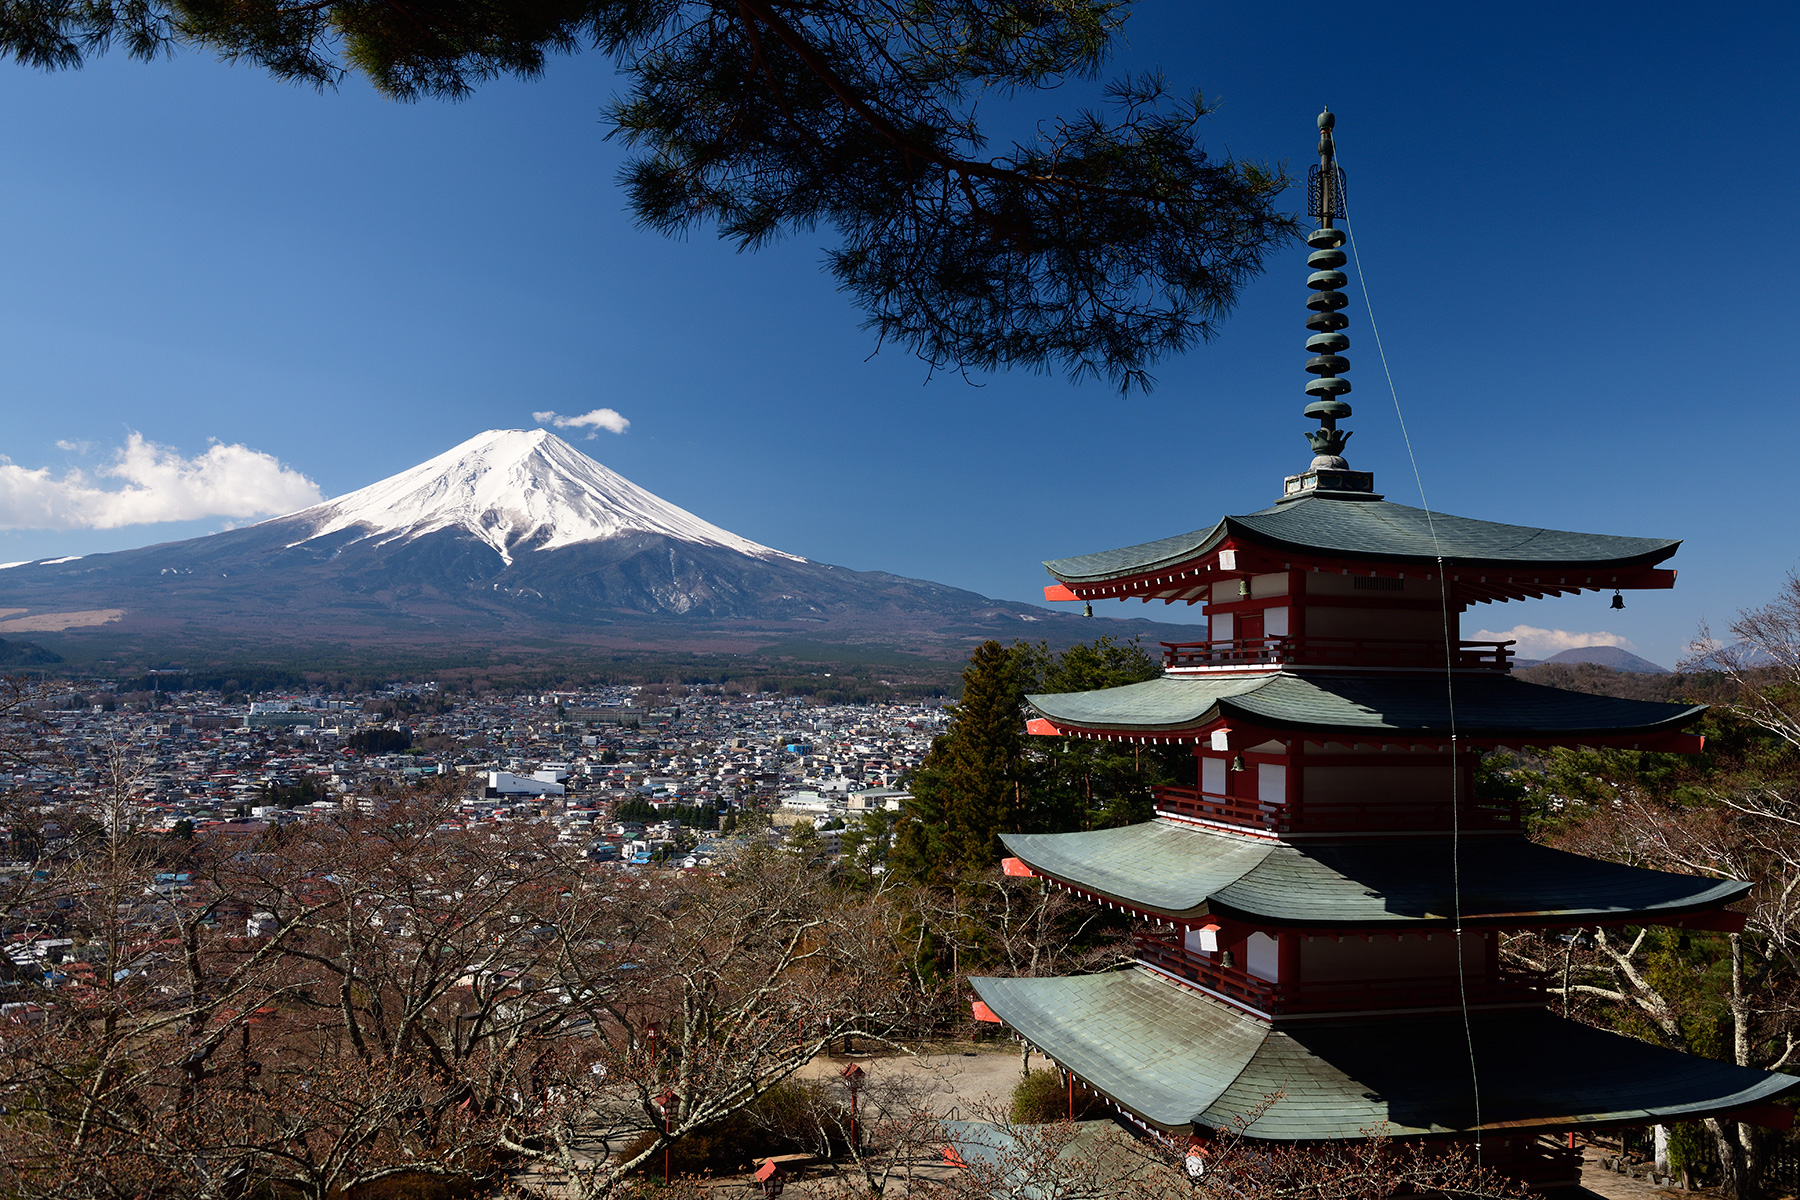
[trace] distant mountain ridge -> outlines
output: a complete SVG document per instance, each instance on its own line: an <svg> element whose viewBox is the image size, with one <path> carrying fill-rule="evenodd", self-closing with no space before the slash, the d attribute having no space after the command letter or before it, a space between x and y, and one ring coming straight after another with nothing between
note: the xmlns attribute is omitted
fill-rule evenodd
<svg viewBox="0 0 1800 1200"><path fill-rule="evenodd" d="M60 656L30 642L0 638L0 666L28 666L56 664L62 661Z"/></svg>
<svg viewBox="0 0 1800 1200"><path fill-rule="evenodd" d="M1649 674L1670 674L1668 669L1616 646L1598 645L1568 649L1542 660L1517 659L1514 664L1521 669L1546 664L1570 664L1585 663L1605 666L1620 671Z"/></svg>
<svg viewBox="0 0 1800 1200"><path fill-rule="evenodd" d="M154 645L202 641L278 646L300 642L420 644L578 641L634 647L743 647L792 638L882 644L937 657L958 657L981 637L1086 640L1103 631L1192 641L1197 630L1139 620L1096 622L1030 605L999 601L934 582L822 564L740 537L646 491L542 429L489 431L398 475L313 507L240 529L132 550L23 564L0 571L0 606L24 610L44 629L60 614L72 618L57 647L96 639Z"/></svg>

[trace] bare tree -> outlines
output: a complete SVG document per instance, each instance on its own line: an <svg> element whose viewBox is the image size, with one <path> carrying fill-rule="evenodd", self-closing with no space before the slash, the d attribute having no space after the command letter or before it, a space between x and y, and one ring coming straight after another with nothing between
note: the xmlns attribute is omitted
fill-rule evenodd
<svg viewBox="0 0 1800 1200"><path fill-rule="evenodd" d="M947 1130L950 1152L962 1168L951 1176L945 1191L964 1200L999 1197L1014 1200L1186 1200L1197 1194L1228 1200L1379 1200L1387 1196L1424 1194L1497 1200L1529 1196L1528 1188L1493 1169L1478 1166L1466 1147L1455 1143L1399 1142L1376 1136L1345 1142L1300 1145L1256 1140L1243 1135L1254 1115L1233 1127L1186 1139L1144 1131L1135 1135L1110 1122L1063 1122L1024 1126L1000 1120Z"/></svg>
<svg viewBox="0 0 1800 1200"><path fill-rule="evenodd" d="M1623 1028L1690 1053L1717 1053L1703 1009L1717 1002L1729 1016L1725 1054L1738 1065L1781 1070L1797 1058L1796 988L1800 986L1800 762L1800 579L1792 578L1769 605L1742 613L1729 627L1730 643L1715 639L1704 625L1683 670L1696 672L1696 687L1724 687L1721 723L1725 747L1706 768L1645 769L1642 757L1618 751L1581 757L1586 803L1572 804L1552 838L1558 846L1584 855L1683 873L1752 881L1756 886L1743 904L1744 932L1717 934L1725 987L1720 995L1704 962L1683 960L1680 942L1708 936L1651 928L1564 933L1561 943L1533 935L1513 938L1506 951L1549 974L1566 1013ZM1760 1191L1762 1140L1748 1124L1706 1121L1719 1158L1724 1189L1733 1196L1752 1197Z"/></svg>

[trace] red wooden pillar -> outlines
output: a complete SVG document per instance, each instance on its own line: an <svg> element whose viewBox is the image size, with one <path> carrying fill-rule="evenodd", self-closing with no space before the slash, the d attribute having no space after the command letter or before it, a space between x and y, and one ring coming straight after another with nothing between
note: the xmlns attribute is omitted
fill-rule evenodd
<svg viewBox="0 0 1800 1200"><path fill-rule="evenodd" d="M1286 810L1285 821L1290 827L1295 825L1304 801L1303 781L1305 744L1304 739L1297 735L1287 742L1284 806Z"/></svg>
<svg viewBox="0 0 1800 1200"><path fill-rule="evenodd" d="M1296 995L1301 984L1301 933L1284 930L1278 933L1278 979L1277 996L1279 1000L1291 998Z"/></svg>
<svg viewBox="0 0 1800 1200"><path fill-rule="evenodd" d="M1298 641L1306 637L1304 600L1307 571L1293 569L1288 572L1289 625L1290 637Z"/></svg>

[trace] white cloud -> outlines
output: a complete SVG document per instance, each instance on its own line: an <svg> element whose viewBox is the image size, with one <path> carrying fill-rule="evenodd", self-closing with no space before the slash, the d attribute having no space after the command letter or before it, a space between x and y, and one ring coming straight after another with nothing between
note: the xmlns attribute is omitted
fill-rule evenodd
<svg viewBox="0 0 1800 1200"><path fill-rule="evenodd" d="M286 513L323 500L316 483L267 454L239 444L214 443L202 453L186 459L175 449L150 442L134 431L108 464L88 473L75 468L57 477L47 468L29 469L0 458L0 529L100 529L219 516L245 517ZM104 486L113 479L123 486Z"/></svg>
<svg viewBox="0 0 1800 1200"><path fill-rule="evenodd" d="M58 439L54 444L57 448L67 452L88 453L93 449L93 443L85 440Z"/></svg>
<svg viewBox="0 0 1800 1200"><path fill-rule="evenodd" d="M588 436L591 440L602 429L617 434L623 434L631 422L614 409L603 407L576 416L563 416L551 411L533 412L533 419L541 424L551 424L559 428L590 428Z"/></svg>
<svg viewBox="0 0 1800 1200"><path fill-rule="evenodd" d="M1483 641L1517 641L1514 651L1519 658L1534 659L1548 658L1564 650L1594 646L1610 646L1633 651L1636 646L1623 636L1603 631L1585 632L1545 629L1522 624L1505 631L1478 630L1470 636L1470 640Z"/></svg>

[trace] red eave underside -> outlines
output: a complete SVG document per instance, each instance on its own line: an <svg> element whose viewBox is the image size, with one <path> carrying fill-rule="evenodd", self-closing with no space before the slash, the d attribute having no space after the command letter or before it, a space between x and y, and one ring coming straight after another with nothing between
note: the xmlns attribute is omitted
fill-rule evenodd
<svg viewBox="0 0 1800 1200"><path fill-rule="evenodd" d="M1140 599L1192 604L1206 602L1205 588L1213 583L1259 574L1298 571L1387 578L1436 579L1435 564L1314 556L1266 546L1233 536L1186 561L1142 573L1094 582L1064 582L1045 587L1046 600ZM1491 601L1540 598L1603 589L1664 589L1674 587L1676 571L1644 563L1620 565L1549 564L1540 566L1505 564L1451 565L1448 571L1455 603L1460 607ZM1225 571L1217 565L1221 551L1236 551L1237 568Z"/></svg>
<svg viewBox="0 0 1800 1200"><path fill-rule="evenodd" d="M1516 913L1463 917L1461 922L1470 927L1502 929L1590 928L1648 924L1718 932L1742 932L1748 918L1719 905L1710 908L1654 914L1613 914L1602 920L1589 916L1557 916L1535 913ZM1342 934L1380 936L1416 932L1428 922L1396 928L1391 924L1292 924L1276 921L1258 921L1231 914L1213 914L1205 904L1191 919L1193 929L1223 919L1256 928L1281 929L1303 934L1310 932L1326 936ZM1191 923L1170 919L1178 915L1148 908L1074 884L1055 875L1023 863L1034 876L1083 899L1143 919L1184 927ZM1454 919L1446 917L1433 928L1451 925Z"/></svg>
<svg viewBox="0 0 1800 1200"><path fill-rule="evenodd" d="M1376 745L1405 748L1441 749L1451 744L1450 735L1409 734L1395 731L1254 728L1237 719L1224 718L1182 729L1089 728L1057 723L1041 717L1027 721L1027 733L1036 736L1064 736L1138 744L1201 744L1207 742L1216 728L1230 728L1233 749L1272 740L1295 740L1314 745ZM1567 733L1554 735L1518 734L1457 734L1457 745L1483 749L1574 746L1695 754L1704 750L1704 736L1674 730L1649 732Z"/></svg>

